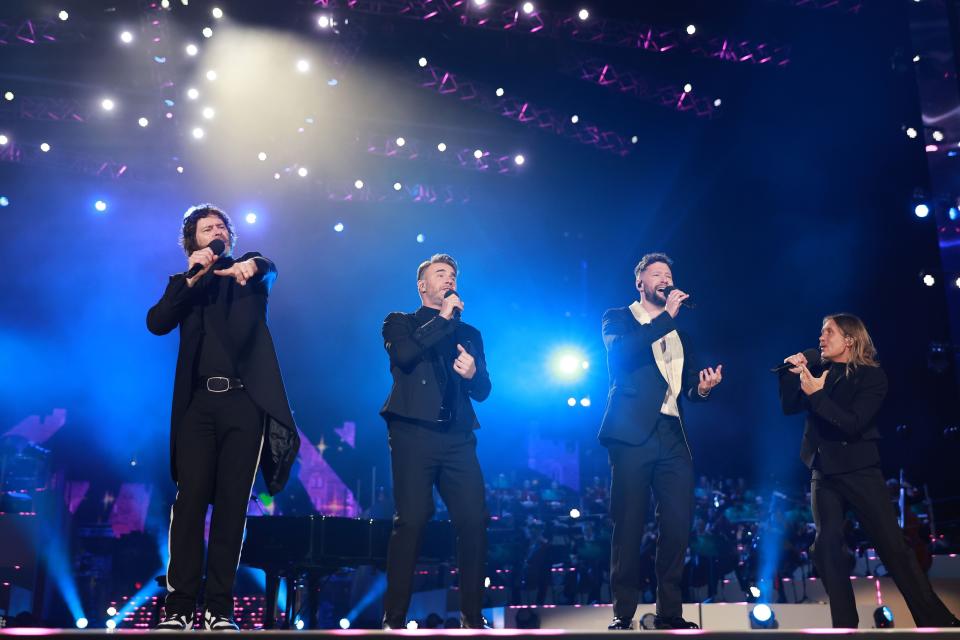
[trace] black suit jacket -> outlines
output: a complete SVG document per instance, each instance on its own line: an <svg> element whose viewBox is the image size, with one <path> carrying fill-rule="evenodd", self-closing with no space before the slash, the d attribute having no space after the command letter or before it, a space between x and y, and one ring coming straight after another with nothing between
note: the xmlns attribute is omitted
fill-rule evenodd
<svg viewBox="0 0 960 640"><path fill-rule="evenodd" d="M239 261L257 257L259 274L245 286L239 286L234 279L213 275L213 268L191 287L187 287L185 275L181 273L171 276L163 296L147 313L147 328L156 335L165 335L180 326L180 341L174 385L170 439L172 476L176 482L175 446L177 434L197 384L195 377L195 360L198 355L203 330L201 310L205 308L220 326L218 333L226 334L225 342L232 344L239 356L236 370L253 402L265 413L264 449L261 456L261 470L271 495L279 492L285 484L298 451L300 441L285 391L271 335L266 322L268 294L277 274L276 266L258 253L252 252L242 256ZM207 305L201 292L206 286L222 286L220 294L226 296L226 313L215 314L221 307Z"/></svg>
<svg viewBox="0 0 960 640"><path fill-rule="evenodd" d="M382 330L385 348L388 354L393 382L390 392L380 412L385 419L396 417L440 424L440 411L445 389L441 385L441 376L445 377L448 384L456 385L449 395L456 400L458 422L469 422L474 429L480 426L471 402L485 400L490 394L491 384L486 364L481 334L475 327L458 320L447 320L423 308L412 314L396 312L386 316ZM437 369L448 367L435 347L451 333L457 342L467 348L475 360L477 371L471 380L465 380L452 370L444 372Z"/></svg>
<svg viewBox="0 0 960 640"><path fill-rule="evenodd" d="M642 325L637 322L629 308L614 308L603 313L602 334L606 349L610 386L606 408L598 437L602 443L617 441L635 445L643 444L652 434L669 385L658 368L651 345L678 328L674 320L667 312L659 314L650 324ZM678 397L678 407L682 416L682 397L695 401L705 400L698 394L699 372L689 339L680 334L684 352L684 362L680 397Z"/></svg>
<svg viewBox="0 0 960 640"><path fill-rule="evenodd" d="M877 442L880 438L876 419L887 392L888 384L885 372L879 367L859 366L846 375L844 365L830 365L823 389L807 397L800 388L800 376L786 371L780 372L780 395L783 412L788 415L807 411L800 456L805 465L812 469L817 468L825 474L841 473L878 465L880 460ZM816 363L809 367L814 376L819 377L825 369L825 364Z"/></svg>

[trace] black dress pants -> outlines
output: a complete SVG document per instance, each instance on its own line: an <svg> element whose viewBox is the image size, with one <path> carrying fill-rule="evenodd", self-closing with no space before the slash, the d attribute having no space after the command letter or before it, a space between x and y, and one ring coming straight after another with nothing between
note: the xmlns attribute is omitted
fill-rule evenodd
<svg viewBox="0 0 960 640"><path fill-rule="evenodd" d="M839 628L856 628L859 622L854 594L848 571L849 561L844 552L843 524L847 507L851 507L873 543L881 561L903 595L918 627L949 626L954 617L934 592L913 551L907 547L897 521L897 515L879 468L871 467L850 472L828 475L815 470L811 485L812 508L817 530L813 550L813 558L828 595L833 626Z"/></svg>
<svg viewBox="0 0 960 640"><path fill-rule="evenodd" d="M610 511L613 522L611 546L611 588L614 616L629 619L633 617L639 602L641 571L641 542L644 532L651 490L655 498L658 533L655 566L657 582L656 610L658 615L668 617L680 616L682 612L681 580L692 521L693 493L693 475L692 462L679 419L661 414L651 437L640 446L611 441L607 443L612 476Z"/></svg>
<svg viewBox="0 0 960 640"><path fill-rule="evenodd" d="M263 443L263 414L243 389L219 393L197 390L194 394L176 438L177 495L171 511L166 607L167 614L185 614L192 617L197 604L203 572L205 523L208 504L213 505L206 565L205 607L214 615L233 617L233 587L239 562L246 521L246 513Z"/></svg>
<svg viewBox="0 0 960 640"><path fill-rule="evenodd" d="M479 621L481 614L485 578L486 530L485 486L476 452L476 436L469 430L442 431L399 420L388 423L395 508L392 533L389 541L387 561L387 588L384 600L385 621L393 627L403 628L412 593L413 575L418 556L423 529L434 513L433 490L435 485L450 514L457 540L461 612L471 621Z"/></svg>

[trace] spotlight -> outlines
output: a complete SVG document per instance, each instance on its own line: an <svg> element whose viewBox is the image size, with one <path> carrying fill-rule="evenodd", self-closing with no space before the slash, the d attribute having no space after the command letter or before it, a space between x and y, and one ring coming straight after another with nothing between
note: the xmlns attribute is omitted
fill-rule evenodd
<svg viewBox="0 0 960 640"><path fill-rule="evenodd" d="M525 162L525 157L521 154L519 154L514 157L514 160L515 164L519 166L524 164Z"/></svg>
<svg viewBox="0 0 960 640"><path fill-rule="evenodd" d="M58 18L62 21L66 21L69 19L69 15L67 11L65 10L61 10L58 14Z"/></svg>
<svg viewBox="0 0 960 640"><path fill-rule="evenodd" d="M576 398L572 397L569 397L567 401L568 406L572 407L576 407L577 402Z"/></svg>
<svg viewBox="0 0 960 640"><path fill-rule="evenodd" d="M473 154L475 158L479 160L483 157L483 151L480 149L476 149Z"/></svg>
<svg viewBox="0 0 960 640"><path fill-rule="evenodd" d="M297 61L296 66L297 71L304 73L308 72L310 68L310 64L308 60L302 59Z"/></svg>
<svg viewBox="0 0 960 640"><path fill-rule="evenodd" d="M571 123L575 124L579 122L579 117L577 114L573 114L570 119Z"/></svg>
<svg viewBox="0 0 960 640"><path fill-rule="evenodd" d="M297 172L300 177L306 177L308 174L308 169L305 167L300 167Z"/></svg>
<svg viewBox="0 0 960 640"><path fill-rule="evenodd" d="M578 16L581 21L585 21L589 19L589 12L586 8L582 9L578 12Z"/></svg>
<svg viewBox="0 0 960 640"><path fill-rule="evenodd" d="M404 146L406 141L403 137L398 137L395 142L398 147L402 147Z"/></svg>
<svg viewBox="0 0 960 640"><path fill-rule="evenodd" d="M253 224L256 223L257 219L257 214L254 212L248 212L245 217L245 221L249 224Z"/></svg>
<svg viewBox="0 0 960 640"><path fill-rule="evenodd" d="M140 117L138 120L138 125L143 128L147 127L149 124L149 120L145 117Z"/></svg>
<svg viewBox="0 0 960 640"><path fill-rule="evenodd" d="M943 142L945 136L943 132L939 130L934 130L932 133L932 139L938 142Z"/></svg>
<svg viewBox="0 0 960 640"><path fill-rule="evenodd" d="M115 629L117 625L116 621L112 619L108 619L105 624L106 628L111 630Z"/></svg>
<svg viewBox="0 0 960 640"><path fill-rule="evenodd" d="M266 153L261 151L262 152L259 152L257 157L259 161L264 161L268 158Z"/></svg>
<svg viewBox="0 0 960 640"><path fill-rule="evenodd" d="M426 58L425 57L421 57L418 61L418 65L422 68L427 66L428 62Z"/></svg>
<svg viewBox="0 0 960 640"><path fill-rule="evenodd" d="M213 35L213 31L212 28L208 27L204 27L202 31L202 35L206 38L210 39Z"/></svg>
<svg viewBox="0 0 960 640"><path fill-rule="evenodd" d="M400 191L402 188L402 184L399 182L395 182L393 185L394 190L396 191Z"/></svg>
<svg viewBox="0 0 960 640"><path fill-rule="evenodd" d="M111 606L107 608L106 612L108 616L112 617L117 615L117 611L116 607L112 606Z"/></svg>
<svg viewBox="0 0 960 640"><path fill-rule="evenodd" d="M297 630L301 630L305 628L305 624L303 619L298 617L295 622L294 625Z"/></svg>
<svg viewBox="0 0 960 640"><path fill-rule="evenodd" d="M581 365L585 360L579 351L571 348L563 348L554 352L550 361L550 367L555 377L565 381L575 381L581 378L584 374L585 370Z"/></svg>
<svg viewBox="0 0 960 640"><path fill-rule="evenodd" d="M344 224L341 222L339 222L334 225L334 231L338 233L343 232L344 228Z"/></svg>
<svg viewBox="0 0 960 640"><path fill-rule="evenodd" d="M591 405L591 401L589 397L585 397L580 399L580 405L583 407L590 407Z"/></svg>
<svg viewBox="0 0 960 640"><path fill-rule="evenodd" d="M569 512L569 516L574 519L580 518L581 514L581 512L576 508L572 508Z"/></svg>
<svg viewBox="0 0 960 640"><path fill-rule="evenodd" d="M359 190L363 188L364 187L364 183L361 179L357 179L354 183L355 188Z"/></svg>
<svg viewBox="0 0 960 640"><path fill-rule="evenodd" d="M9 140L9 139L6 135L0 134L0 146L4 146L8 144Z"/></svg>
<svg viewBox="0 0 960 640"><path fill-rule="evenodd" d="M716 98L713 103L714 107L719 107L722 105L722 101L720 98Z"/></svg>
<svg viewBox="0 0 960 640"><path fill-rule="evenodd" d="M750 624L752 629L775 629L779 626L773 611L769 605L760 603L756 605L751 611L749 615Z"/></svg>
<svg viewBox="0 0 960 640"><path fill-rule="evenodd" d="M484 580L484 586L485 588L489 588L491 586L492 582L489 576L486 576Z"/></svg>
<svg viewBox="0 0 960 640"><path fill-rule="evenodd" d="M340 628L345 630L350 628L351 624L350 620L347 618L341 618L339 622L339 624Z"/></svg>
<svg viewBox="0 0 960 640"><path fill-rule="evenodd" d="M876 628L894 628L894 616L892 611L887 605L883 605L874 610L873 617Z"/></svg>
<svg viewBox="0 0 960 640"><path fill-rule="evenodd" d="M920 57L919 55L915 55L912 59L914 63L918 63L920 61Z"/></svg>
<svg viewBox="0 0 960 640"><path fill-rule="evenodd" d="M160 5L163 9L168 9L170 8L170 4L169 0L161 0Z"/></svg>
<svg viewBox="0 0 960 640"><path fill-rule="evenodd" d="M224 15L222 10L218 7L213 7L211 11L213 18L217 19L221 19Z"/></svg>
<svg viewBox="0 0 960 640"><path fill-rule="evenodd" d="M279 180L281 176L278 172L273 174L275 175L273 176L275 180Z"/></svg>
<svg viewBox="0 0 960 640"><path fill-rule="evenodd" d="M0 207L5 207L9 206L10 202L8 198L5 196L0 196Z"/></svg>
<svg viewBox="0 0 960 640"><path fill-rule="evenodd" d="M76 619L75 624L77 628L82 629L87 628L89 623L88 619L84 617L79 617L81 618Z"/></svg>
<svg viewBox="0 0 960 640"><path fill-rule="evenodd" d="M925 218L930 214L930 209L928 205L924 203L920 203L914 206L914 214L919 218Z"/></svg>
<svg viewBox="0 0 960 640"><path fill-rule="evenodd" d="M959 290L960 288L960 276L958 276L954 282L954 284Z"/></svg>
<svg viewBox="0 0 960 640"><path fill-rule="evenodd" d="M198 140L203 138L205 134L204 130L200 127L196 127L192 129L192 134L193 138Z"/></svg>
<svg viewBox="0 0 960 640"><path fill-rule="evenodd" d="M215 118L215 111L213 108L208 106L202 110L202 115L204 118L209 120Z"/></svg>
<svg viewBox="0 0 960 640"><path fill-rule="evenodd" d="M522 9L525 14L531 14L534 12L535 8L532 2L526 2L522 5Z"/></svg>
<svg viewBox="0 0 960 640"><path fill-rule="evenodd" d="M952 221L953 221L957 220L958 216L958 208L954 206L948 209L948 218Z"/></svg>
<svg viewBox="0 0 960 640"><path fill-rule="evenodd" d="M907 127L905 130L906 135L910 138L912 139L916 138L918 134L916 129L913 127Z"/></svg>
<svg viewBox="0 0 960 640"><path fill-rule="evenodd" d="M416 239L417 243L422 243L426 240L424 234L421 233L416 236Z"/></svg>
<svg viewBox="0 0 960 640"><path fill-rule="evenodd" d="M686 83L683 88L685 94L686 93L691 93L693 88L691 83Z"/></svg>
<svg viewBox="0 0 960 640"><path fill-rule="evenodd" d="M133 34L129 31L123 31L120 35L120 40L125 44L131 44L134 39Z"/></svg>
<svg viewBox="0 0 960 640"><path fill-rule="evenodd" d="M938 150L938 146L934 144L929 144L925 146L925 151L929 153L937 152Z"/></svg>
<svg viewBox="0 0 960 640"><path fill-rule="evenodd" d="M761 592L760 590L756 585L751 585L748 590L750 596L754 599L760 598Z"/></svg>
<svg viewBox="0 0 960 640"><path fill-rule="evenodd" d="M631 143L633 144L637 144L639 139L638 140L638 136L635 135L631 137Z"/></svg>
<svg viewBox="0 0 960 640"><path fill-rule="evenodd" d="M474 0L474 5L478 7L482 7L486 6L487 2L487 0Z"/></svg>
<svg viewBox="0 0 960 640"><path fill-rule="evenodd" d="M321 15L318 19L318 26L323 29L329 28L331 25L331 19L325 15Z"/></svg>
<svg viewBox="0 0 960 640"><path fill-rule="evenodd" d="M97 200L94 205L94 208L99 212L103 212L107 210L107 203L102 200ZM116 613L110 614L108 611L108 615L112 616Z"/></svg>
<svg viewBox="0 0 960 640"><path fill-rule="evenodd" d="M446 150L447 146L444 142L440 142L437 146L438 151L443 152Z"/></svg>
<svg viewBox="0 0 960 640"><path fill-rule="evenodd" d="M187 55L192 57L197 55L199 50L197 45L192 43L185 46L185 51Z"/></svg>
<svg viewBox="0 0 960 640"><path fill-rule="evenodd" d="M697 29L695 25L691 24L686 27L686 33L689 35L693 35L696 33Z"/></svg>
<svg viewBox="0 0 960 640"><path fill-rule="evenodd" d="M13 101L15 96L13 92L12 91L8 91L4 93L4 96L5 100L9 101Z"/></svg>
<svg viewBox="0 0 960 640"><path fill-rule="evenodd" d="M184 172L184 167L182 166L178 166L177 165L176 170L178 174L183 174Z"/></svg>
<svg viewBox="0 0 960 640"><path fill-rule="evenodd" d="M113 100L109 98L104 98L101 102L101 107L106 111L111 111L115 108L115 104Z"/></svg>
<svg viewBox="0 0 960 640"><path fill-rule="evenodd" d="M416 620L412 620L407 623L406 628L409 630L415 630L419 628L419 626Z"/></svg>
<svg viewBox="0 0 960 640"><path fill-rule="evenodd" d="M40 150L45 153L50 151L52 146L48 143L44 142L40 144Z"/></svg>
<svg viewBox="0 0 960 640"><path fill-rule="evenodd" d="M925 274L922 279L923 284L928 287L932 287L935 285L936 281L935 277L930 274Z"/></svg>
<svg viewBox="0 0 960 640"><path fill-rule="evenodd" d="M501 97L503 96L505 92L503 88L502 87L498 87L495 92L495 93L497 97Z"/></svg>
<svg viewBox="0 0 960 640"><path fill-rule="evenodd" d="M199 96L199 91L195 88L192 87L187 90L186 94L189 100L196 100Z"/></svg>
<svg viewBox="0 0 960 640"><path fill-rule="evenodd" d="M217 78L217 74L215 70L210 70L206 72L206 77L208 81L215 81Z"/></svg>

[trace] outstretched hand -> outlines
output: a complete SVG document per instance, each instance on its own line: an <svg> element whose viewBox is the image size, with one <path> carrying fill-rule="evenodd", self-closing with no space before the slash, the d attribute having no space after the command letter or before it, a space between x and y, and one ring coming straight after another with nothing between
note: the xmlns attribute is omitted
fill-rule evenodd
<svg viewBox="0 0 960 640"><path fill-rule="evenodd" d="M214 270L214 274L218 276L233 277L239 285L243 286L258 273L258 267L255 259L252 258L247 260L235 263L228 268Z"/></svg>
<svg viewBox="0 0 960 640"><path fill-rule="evenodd" d="M715 386L716 387L722 380L722 364L719 364L714 368L709 367L699 372L699 377L700 381L698 387L698 394L705 398Z"/></svg>

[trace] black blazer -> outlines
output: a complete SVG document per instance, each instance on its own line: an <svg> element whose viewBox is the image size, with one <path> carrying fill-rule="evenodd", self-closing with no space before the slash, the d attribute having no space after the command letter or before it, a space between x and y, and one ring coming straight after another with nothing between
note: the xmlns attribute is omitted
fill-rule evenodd
<svg viewBox="0 0 960 640"><path fill-rule="evenodd" d="M652 434L669 385L658 368L651 345L678 327L673 318L665 312L656 317L650 324L642 325L637 322L629 308L615 308L605 311L602 321L602 334L606 349L610 386L606 408L598 437L602 443L617 441L635 445L643 444ZM699 370L688 339L680 334L684 352L684 362L678 407L682 416L682 397L696 402L704 400L697 391L699 383Z"/></svg>
<svg viewBox="0 0 960 640"><path fill-rule="evenodd" d="M887 377L881 367L859 366L846 376L843 364L814 363L810 368L812 375L819 377L829 365L824 388L808 397L800 388L800 376L784 370L780 374L780 395L783 412L787 415L808 411L799 455L807 468L817 468L825 474L841 473L878 465L880 458L877 442L881 438L877 425L877 416L886 395L888 387Z"/></svg>
<svg viewBox="0 0 960 640"><path fill-rule="evenodd" d="M459 320L447 320L423 307L413 314L394 312L386 317L382 330L385 348L388 354L393 382L390 392L380 412L386 420L396 417L440 424L440 412L444 391L441 387L440 376L444 376L449 383L457 386L449 395L457 401L457 422L469 422L474 429L480 426L470 400L483 401L489 396L491 389L480 332L472 326ZM477 370L473 378L467 381L453 371L444 372L439 370L446 367L435 346L450 334L474 356Z"/></svg>
<svg viewBox="0 0 960 640"><path fill-rule="evenodd" d="M227 314L215 313L210 317L223 325L218 332L224 334L240 355L237 371L250 397L265 414L264 450L261 455L261 469L270 493L275 494L283 488L299 449L300 440L285 391L271 335L266 322L268 293L277 275L276 265L258 253L252 252L242 256L239 260L258 258L258 275L245 286L238 285L234 279L213 275L213 268L191 287L187 287L185 275L181 273L171 276L163 296L147 313L147 328L156 335L165 335L180 326L180 340L174 385L170 443L172 476L176 482L175 444L178 431L197 385L194 361L198 354L203 329L201 310L207 305L201 293L206 286L222 286L221 293L226 296ZM207 308L218 311L222 307L212 306Z"/></svg>

